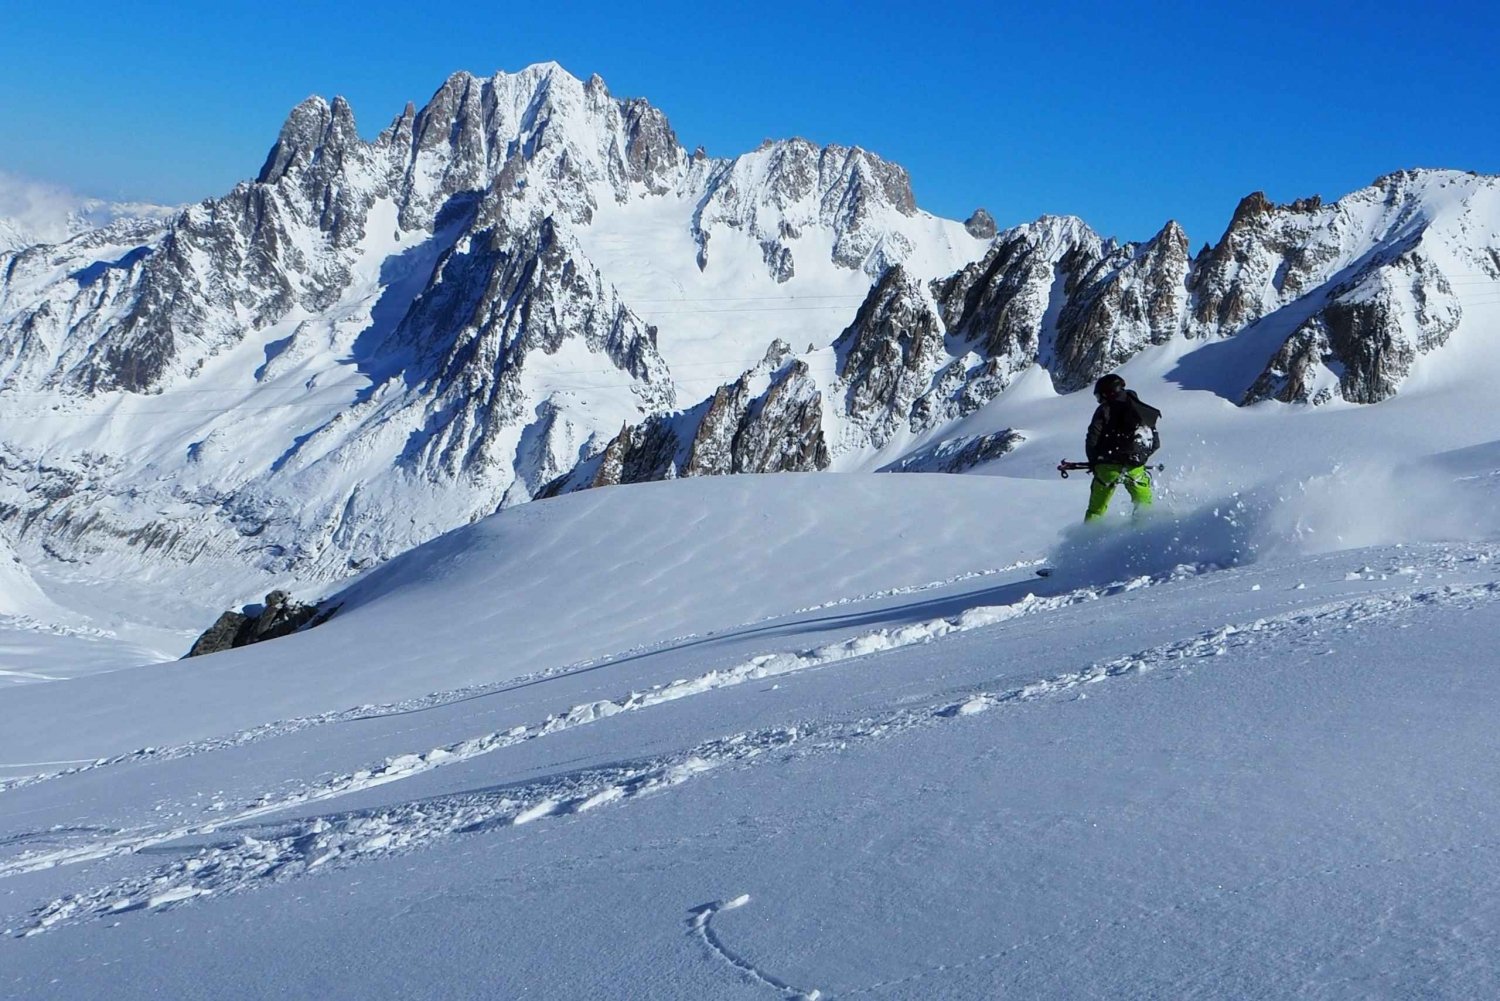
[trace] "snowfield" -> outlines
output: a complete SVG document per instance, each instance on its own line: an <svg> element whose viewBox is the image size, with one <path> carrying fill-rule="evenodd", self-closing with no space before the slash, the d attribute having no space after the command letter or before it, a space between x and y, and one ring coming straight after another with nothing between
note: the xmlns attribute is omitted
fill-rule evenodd
<svg viewBox="0 0 1500 1001"><path fill-rule="evenodd" d="M1149 357L1125 375L1166 412L1162 503L1135 526L1122 511L1097 533L1078 528L1087 480L1059 480L1049 466L1075 452L1089 402L1018 387L972 418L973 429L1024 428L1027 445L973 475L819 474L693 479L596 490L508 509L392 560L349 585L336 618L310 632L196 661L124 663L123 638L101 634L97 668L80 658L67 682L12 676L0 703L0 983L11 997L876 998L987 997L1485 997L1500 994L1496 816L1500 811L1499 677L1492 639L1500 628L1500 442L1474 419L1481 397L1443 379L1377 407L1236 407L1153 376ZM77 595L45 579L10 599L83 605ZM62 663L8 655L14 672Z"/></svg>

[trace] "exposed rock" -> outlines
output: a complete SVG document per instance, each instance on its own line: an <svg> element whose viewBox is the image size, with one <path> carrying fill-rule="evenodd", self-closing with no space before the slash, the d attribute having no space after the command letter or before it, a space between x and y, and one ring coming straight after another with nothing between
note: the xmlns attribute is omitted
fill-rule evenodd
<svg viewBox="0 0 1500 1001"><path fill-rule="evenodd" d="M1298 403L1320 403L1337 396L1352 403L1375 403L1393 396L1418 357L1442 345L1457 327L1463 313L1448 281L1425 255L1413 250L1388 266L1375 266L1341 290L1329 304L1298 327L1273 356L1244 397L1244 404L1270 399Z"/></svg>
<svg viewBox="0 0 1500 1001"><path fill-rule="evenodd" d="M984 259L935 285L934 293L949 334L970 343L983 364L972 367L967 392L968 406L980 405L1005 388L1016 375L1038 362L1048 368L1059 388L1078 380L1078 361L1057 347L1059 339L1056 317L1071 303L1106 255L1102 242L1086 225L1073 218L1050 218L1000 234ZM1071 344L1084 344L1098 332L1075 333Z"/></svg>
<svg viewBox="0 0 1500 1001"><path fill-rule="evenodd" d="M333 608L320 613L319 606L297 603L285 590L275 590L266 595L264 605L258 609L251 605L240 612L227 611L197 639L185 657L191 657L214 653L288 635L303 628L317 625L331 617L337 609Z"/></svg>
<svg viewBox="0 0 1500 1001"><path fill-rule="evenodd" d="M626 143L626 154L631 179L641 183L652 193L661 194L669 190L672 180L672 172L684 161L683 152L665 114L644 99L628 99L622 105Z"/></svg>
<svg viewBox="0 0 1500 1001"><path fill-rule="evenodd" d="M995 220L987 210L981 207L977 209L965 222L965 227L971 236L981 239L993 239L998 232Z"/></svg>
<svg viewBox="0 0 1500 1001"><path fill-rule="evenodd" d="M818 471L829 466L830 457L822 429L822 397L805 363L798 361L788 366L777 378L757 405L753 405L735 436L732 448L734 473L751 472Z"/></svg>
<svg viewBox="0 0 1500 1001"><path fill-rule="evenodd" d="M765 359L735 382L720 387L711 398L686 411L650 417L639 424L624 426L598 454L585 460L570 473L544 486L537 497L549 497L592 487L692 476L822 470L832 461L823 432L823 397L804 362L787 360L791 349L779 340L771 346ZM758 394L753 387L765 385Z"/></svg>
<svg viewBox="0 0 1500 1001"><path fill-rule="evenodd" d="M752 396L751 385L751 373L747 373L734 383L720 386L709 401L706 409L695 430L686 464L682 472L683 476L726 475L735 472L734 441L749 412Z"/></svg>
<svg viewBox="0 0 1500 1001"><path fill-rule="evenodd" d="M773 241L761 241L761 247L763 256L768 270L774 279L779 283L785 283L795 276L795 267L791 249L783 244Z"/></svg>
<svg viewBox="0 0 1500 1001"><path fill-rule="evenodd" d="M654 417L640 425L624 427L607 445L592 480L588 485L592 487L650 481L674 477L676 458L680 445L676 432L667 418Z"/></svg>
<svg viewBox="0 0 1500 1001"><path fill-rule="evenodd" d="M1340 221L1324 211L1320 197L1314 196L1280 207L1269 201L1261 191L1242 198L1219 242L1195 259L1187 282L1192 301L1189 336L1208 337L1229 336L1277 307L1282 302L1310 290L1329 275L1329 267L1340 257L1340 241L1318 239L1317 234Z"/></svg>
<svg viewBox="0 0 1500 1001"><path fill-rule="evenodd" d="M239 637L248 634L248 628L253 621L250 616L234 611L225 611L216 622L195 641L185 657L192 657L214 653L240 646Z"/></svg>
<svg viewBox="0 0 1500 1001"><path fill-rule="evenodd" d="M1060 314L1052 372L1054 384L1063 392L1084 388L1148 346L1165 344L1177 335L1182 326L1187 298L1186 283L1189 268L1188 239L1176 222L1170 222L1146 244L1125 246L1097 263L1085 277Z"/></svg>
<svg viewBox="0 0 1500 1001"><path fill-rule="evenodd" d="M943 359L944 338L942 323L924 289L899 266L890 267L866 298L853 322L834 343L841 359L839 371L845 412L869 437L870 443L879 448L897 429L910 421L914 402L931 387L933 375Z"/></svg>

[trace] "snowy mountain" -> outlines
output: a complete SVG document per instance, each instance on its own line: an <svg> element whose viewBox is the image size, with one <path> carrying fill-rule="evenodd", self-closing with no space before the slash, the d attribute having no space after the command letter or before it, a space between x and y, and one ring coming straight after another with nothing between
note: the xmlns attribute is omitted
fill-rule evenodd
<svg viewBox="0 0 1500 1001"><path fill-rule="evenodd" d="M1040 368L1058 393L1074 392L1139 356L1174 365L1170 378L1189 388L1211 389L1233 402L1374 403L1393 397L1424 357L1441 348L1459 328L1468 302L1484 313L1500 286L1500 178L1425 170L1391 175L1329 206L1315 198L1277 207L1257 193L1243 200L1221 241L1191 258L1186 234L1172 222L1146 243L1115 246L1074 218L1047 218L997 235L986 257L943 279L922 282L894 264L873 286L851 323L827 351L798 358L784 348L753 392L750 374L695 407L624 429L595 462L586 462L548 489L549 494L605 483L698 474L697 453L732 454L744 439L771 439L778 445L712 468L712 472L839 468L919 468L907 460L936 450L950 455L949 471L1005 453L1022 439L1006 431L1005 445L964 452L975 440L949 437L948 429L1002 394L1023 373ZM1471 337L1484 337L1487 317L1471 324ZM617 479L615 452L627 456Z"/></svg>
<svg viewBox="0 0 1500 1001"><path fill-rule="evenodd" d="M843 313L889 265L902 260L930 275L949 272L984 249L963 227L916 210L904 171L864 151L787 140L728 161L684 153L661 112L544 63L513 75L451 77L420 113L410 107L371 143L359 139L348 104L311 99L293 110L256 181L189 209L161 234L111 229L0 258L0 384L14 416L31 421L5 442L7 526L22 549L90 559L128 539L149 539L154 558L222 558L309 577L336 577L533 494L629 423L672 409L683 390L734 378L783 329L816 346L832 341ZM813 295L813 306L752 327L734 304Z"/></svg>

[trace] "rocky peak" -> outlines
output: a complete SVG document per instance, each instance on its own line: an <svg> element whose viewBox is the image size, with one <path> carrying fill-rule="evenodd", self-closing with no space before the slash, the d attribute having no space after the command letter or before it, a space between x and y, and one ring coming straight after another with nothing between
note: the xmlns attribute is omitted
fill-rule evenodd
<svg viewBox="0 0 1500 1001"><path fill-rule="evenodd" d="M1104 255L1079 282L1075 292L1059 315L1052 372L1054 384L1062 391L1077 390L1115 368L1147 346L1167 344L1183 327L1188 296L1189 246L1187 236L1175 221L1169 221L1149 242L1124 246Z"/></svg>
<svg viewBox="0 0 1500 1001"><path fill-rule="evenodd" d="M944 334L942 322L924 288L898 265L890 267L867 295L854 320L834 344L840 360L838 376L844 388L844 410L869 437L869 442L878 448L911 419L914 402L930 388L933 374L943 360Z"/></svg>
<svg viewBox="0 0 1500 1001"><path fill-rule="evenodd" d="M709 267L711 233L720 226L750 234L760 242L767 268L778 281L787 281L796 274L792 243L809 227L831 229L835 236L830 258L839 266L878 277L889 265L902 261L911 248L906 239L892 229L894 221L917 214L906 170L858 147L829 146L819 147L803 138L766 142L756 151L716 165L706 182L707 190L694 216L694 235L698 244L700 269Z"/></svg>
<svg viewBox="0 0 1500 1001"><path fill-rule="evenodd" d="M1275 206L1262 191L1256 191L1242 198L1238 204L1232 216L1229 226L1229 230L1236 230L1250 225L1269 214Z"/></svg>
<svg viewBox="0 0 1500 1001"><path fill-rule="evenodd" d="M417 149L431 151L445 148L455 156L462 155L465 150L482 141L483 102L482 97L483 83L467 71L450 75L414 118L413 137Z"/></svg>
<svg viewBox="0 0 1500 1001"><path fill-rule="evenodd" d="M286 120L257 178L257 183L275 184L292 171L305 168L319 157L331 155L337 156L360 142L352 110L343 97L337 97L331 106L322 97L312 96L296 106Z"/></svg>
<svg viewBox="0 0 1500 1001"><path fill-rule="evenodd" d="M643 99L634 98L621 101L621 109L624 119L625 148L631 179L643 184L652 194L661 194L669 189L674 173L684 162L683 151L673 130L664 113Z"/></svg>
<svg viewBox="0 0 1500 1001"><path fill-rule="evenodd" d="M987 210L982 207L977 209L965 222L965 228L972 236L982 239L993 239L997 233L997 228L995 220Z"/></svg>
<svg viewBox="0 0 1500 1001"><path fill-rule="evenodd" d="M1051 216L998 234L985 257L934 287L934 294L950 333L972 343L983 356L998 360L1006 378L1035 362L1043 353L1043 342L1050 334L1043 323L1051 307L1103 254L1101 239L1078 218Z"/></svg>

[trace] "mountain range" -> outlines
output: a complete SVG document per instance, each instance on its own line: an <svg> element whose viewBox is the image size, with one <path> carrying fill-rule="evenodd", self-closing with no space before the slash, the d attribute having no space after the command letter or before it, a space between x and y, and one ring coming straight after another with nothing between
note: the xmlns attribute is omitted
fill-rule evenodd
<svg viewBox="0 0 1500 1001"><path fill-rule="evenodd" d="M543 63L487 78L454 74L421 110L409 105L370 141L361 138L348 103L312 97L292 110L255 179L162 220L125 217L66 239L0 251L0 533L22 563L228 564L286 580L335 581L509 505L597 485L724 473L870 469L959 471L1026 447L1027 431L970 419L1030 377L1054 394L1072 393L1125 364L1240 407L1375 405L1396 395L1500 287L1500 179L1452 170L1400 170L1335 201L1243 198L1224 234L1196 251L1174 221L1142 243L1105 240L1077 217L1050 217L1002 229L982 208L961 223L919 209L906 170L864 149L781 139L729 159L683 149L661 109Z"/></svg>

